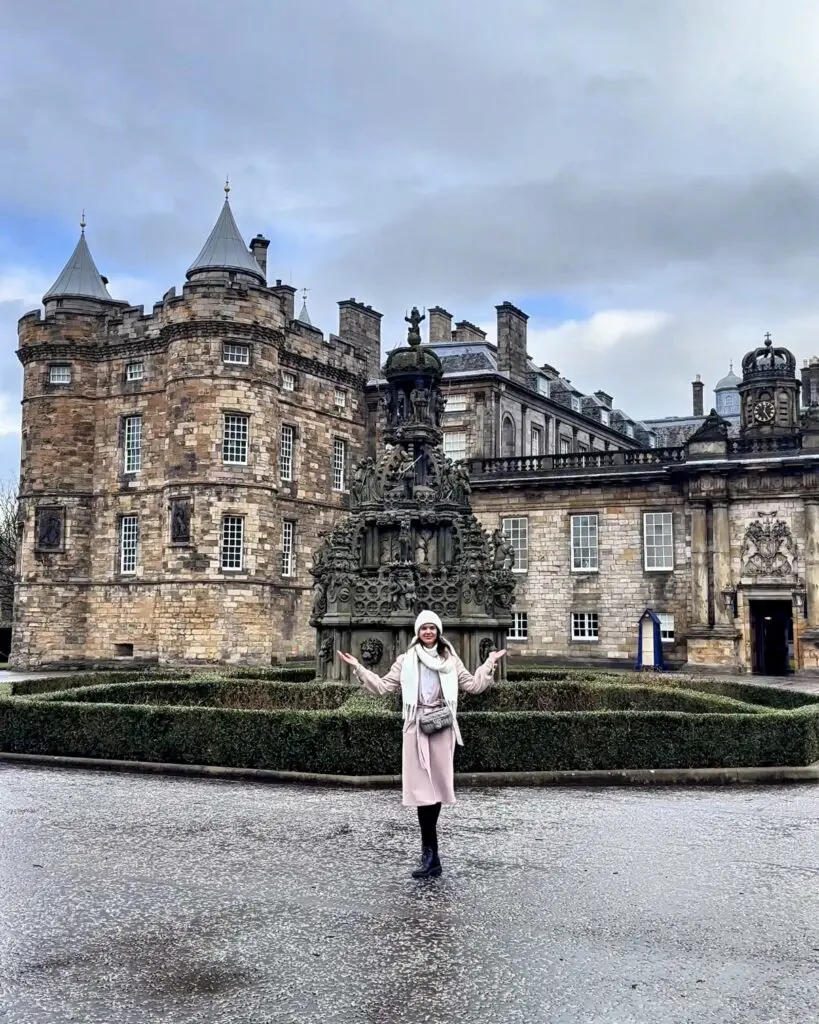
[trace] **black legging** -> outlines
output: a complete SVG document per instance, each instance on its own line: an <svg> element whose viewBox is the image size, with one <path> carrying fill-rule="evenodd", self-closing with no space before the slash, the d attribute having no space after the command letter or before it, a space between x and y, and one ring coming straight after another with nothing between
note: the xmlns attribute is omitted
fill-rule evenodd
<svg viewBox="0 0 819 1024"><path fill-rule="evenodd" d="M441 809L441 802L435 804L418 806L417 810L419 823L421 828L422 844L437 853L438 847L436 826Z"/></svg>

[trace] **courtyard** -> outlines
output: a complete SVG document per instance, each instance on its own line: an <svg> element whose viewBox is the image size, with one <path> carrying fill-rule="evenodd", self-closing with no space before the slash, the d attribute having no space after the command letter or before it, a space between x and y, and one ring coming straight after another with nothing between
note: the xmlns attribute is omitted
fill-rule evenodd
<svg viewBox="0 0 819 1024"><path fill-rule="evenodd" d="M332 1022L375 1024L434 1021L648 1024L809 1024L819 1014L819 866L819 805L814 787L461 790L459 805L442 813L443 879L419 885L407 877L417 849L417 824L394 792L321 789L0 765L0 1020L12 1024L150 1024Z"/></svg>

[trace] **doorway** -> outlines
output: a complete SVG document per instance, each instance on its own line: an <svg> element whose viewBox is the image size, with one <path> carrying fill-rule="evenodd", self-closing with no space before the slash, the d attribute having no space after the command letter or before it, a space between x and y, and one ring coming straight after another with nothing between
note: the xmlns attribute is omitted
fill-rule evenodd
<svg viewBox="0 0 819 1024"><path fill-rule="evenodd" d="M751 600L750 605L752 632L752 663L754 673L766 675L784 675L789 674L793 647L793 624L792 605L790 600Z"/></svg>

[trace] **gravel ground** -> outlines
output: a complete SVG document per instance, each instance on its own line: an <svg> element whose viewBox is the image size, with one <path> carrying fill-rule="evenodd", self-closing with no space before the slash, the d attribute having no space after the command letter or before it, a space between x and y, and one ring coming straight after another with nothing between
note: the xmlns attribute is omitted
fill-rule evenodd
<svg viewBox="0 0 819 1024"><path fill-rule="evenodd" d="M396 792L356 792L0 765L0 1021L12 1024L195 1024L314 1024L392 1024L466 1021L470 1024L813 1024L819 1017L819 802L815 786L667 790L559 789L461 791L459 804L442 812L441 849L446 874L439 880L418 884L407 877L419 845L413 813L401 807Z"/></svg>

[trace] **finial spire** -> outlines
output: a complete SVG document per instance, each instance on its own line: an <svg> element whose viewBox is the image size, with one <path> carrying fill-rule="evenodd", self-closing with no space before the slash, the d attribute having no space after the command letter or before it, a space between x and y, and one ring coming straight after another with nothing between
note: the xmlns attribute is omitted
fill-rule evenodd
<svg viewBox="0 0 819 1024"><path fill-rule="evenodd" d="M81 228L81 233L85 234L84 232L86 225L86 220L84 207L81 214L80 226Z"/></svg>
<svg viewBox="0 0 819 1024"><path fill-rule="evenodd" d="M767 346L770 346L772 342L772 337L770 332L765 333L765 342Z"/></svg>
<svg viewBox="0 0 819 1024"><path fill-rule="evenodd" d="M302 289L303 303L302 308L298 318L298 320L307 325L312 326L312 322L307 309L307 298L309 289L305 287Z"/></svg>
<svg viewBox="0 0 819 1024"><path fill-rule="evenodd" d="M733 373L733 361L731 358L729 361L729 372Z"/></svg>
<svg viewBox="0 0 819 1024"><path fill-rule="evenodd" d="M225 182L224 189L226 200L228 199L231 188L229 180L229 176L227 176Z"/></svg>

